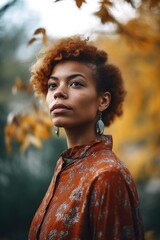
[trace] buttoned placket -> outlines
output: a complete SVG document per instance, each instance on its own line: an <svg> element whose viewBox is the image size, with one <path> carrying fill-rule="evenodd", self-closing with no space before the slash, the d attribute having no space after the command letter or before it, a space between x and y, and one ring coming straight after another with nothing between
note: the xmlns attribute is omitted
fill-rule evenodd
<svg viewBox="0 0 160 240"><path fill-rule="evenodd" d="M51 184L52 188L50 191L51 193L49 195L47 201L46 199L47 203L44 210L43 211L42 217L40 221L39 227L37 231L37 237L36 239L38 240L39 238L41 227L43 223L44 219L50 204L52 200L57 186L58 180L62 172L64 172L68 166L72 165L73 163L77 162L78 159L76 159L69 163L64 167L62 169L62 166L64 161L61 156L61 163L56 172Z"/></svg>

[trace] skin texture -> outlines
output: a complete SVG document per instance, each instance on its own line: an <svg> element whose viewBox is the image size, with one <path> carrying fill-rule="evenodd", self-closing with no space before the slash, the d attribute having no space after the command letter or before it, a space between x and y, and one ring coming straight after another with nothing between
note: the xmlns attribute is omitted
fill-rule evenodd
<svg viewBox="0 0 160 240"><path fill-rule="evenodd" d="M100 95L98 95L95 82L92 75L92 69L88 66L81 62L75 61L65 61L57 64L52 71L48 83L48 91L46 96L46 100L53 124L58 127L64 127L67 137L67 141L68 147L72 147L76 145L84 144L92 140L96 137L95 126L96 123L99 118L99 113L105 110L109 105L110 99L110 95L108 91Z"/></svg>

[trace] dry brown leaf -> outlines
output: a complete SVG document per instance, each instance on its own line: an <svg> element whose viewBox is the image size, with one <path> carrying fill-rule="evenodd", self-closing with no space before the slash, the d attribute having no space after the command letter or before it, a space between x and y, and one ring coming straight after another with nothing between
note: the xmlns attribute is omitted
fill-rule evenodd
<svg viewBox="0 0 160 240"><path fill-rule="evenodd" d="M42 139L46 139L50 137L51 136L51 132L49 128L44 124L40 123L37 123L34 128L33 133L33 135L37 137Z"/></svg>
<svg viewBox="0 0 160 240"><path fill-rule="evenodd" d="M23 152L29 147L30 143L28 136L26 136L26 137L22 143L20 148L20 152Z"/></svg>
<svg viewBox="0 0 160 240"><path fill-rule="evenodd" d="M53 124L50 117L48 116L43 116L43 123L50 128L53 127Z"/></svg>
<svg viewBox="0 0 160 240"><path fill-rule="evenodd" d="M47 115L43 112L40 110L36 110L35 113L18 115L13 115L10 119L5 128L5 138L6 146L8 153L11 153L12 149L11 143L14 141L21 143L20 151L22 152L26 150L30 145L31 144L35 146L37 148L41 148L42 145L41 140L44 139L48 139L52 134L52 127L53 125L48 115Z"/></svg>
<svg viewBox="0 0 160 240"><path fill-rule="evenodd" d="M103 25L104 24L110 22L115 23L116 22L115 18L111 15L106 7L102 4L102 5L99 11L94 13L94 15L95 15L100 18L100 19Z"/></svg>
<svg viewBox="0 0 160 240"><path fill-rule="evenodd" d="M75 0L76 2L77 7L80 8L81 7L84 2L85 4L85 0Z"/></svg>
<svg viewBox="0 0 160 240"><path fill-rule="evenodd" d="M48 44L48 39L46 35L47 34L44 34L42 40L43 44L46 45Z"/></svg>
<svg viewBox="0 0 160 240"><path fill-rule="evenodd" d="M35 146L37 148L41 148L42 146L42 144L40 138L34 136L30 134L26 135L26 136L21 143L20 152L23 152L31 145Z"/></svg>
<svg viewBox="0 0 160 240"><path fill-rule="evenodd" d="M37 40L34 36L33 38L30 39L27 44L30 45Z"/></svg>
<svg viewBox="0 0 160 240"><path fill-rule="evenodd" d="M128 20L127 24L123 25L118 24L119 29L118 30L119 33L126 37L127 40L131 43L131 42L138 45L137 46L141 47L145 47L146 44L148 44L152 37L149 26L144 22L143 22L138 19L133 19L129 21Z"/></svg>
<svg viewBox="0 0 160 240"><path fill-rule="evenodd" d="M19 120L20 125L24 128L27 128L27 126L33 125L35 120L34 116L35 115L31 116L28 114L24 114L20 116L20 122Z"/></svg>
<svg viewBox="0 0 160 240"><path fill-rule="evenodd" d="M40 139L36 137L34 137L34 139L33 137L31 141L32 145L33 145L37 148L40 148L38 149L42 148L42 143Z"/></svg>
<svg viewBox="0 0 160 240"><path fill-rule="evenodd" d="M9 153L13 152L12 151L11 141L14 136L15 136L16 130L14 125L13 124L10 124L6 125L6 126L4 130L5 134L5 142L8 154Z"/></svg>
<svg viewBox="0 0 160 240"><path fill-rule="evenodd" d="M27 83L23 83L25 82L19 77L17 77L15 84L12 88L12 93L15 94L16 94L18 90L21 90L27 92L32 92L33 89L31 83L25 84Z"/></svg>
<svg viewBox="0 0 160 240"><path fill-rule="evenodd" d="M159 6L157 5L160 4L160 0L150 0L150 2L149 7L152 8Z"/></svg>
<svg viewBox="0 0 160 240"><path fill-rule="evenodd" d="M33 145L37 148L41 148L42 146L42 144L40 138L36 137L32 135L30 135L28 136L29 142L29 143Z"/></svg>
<svg viewBox="0 0 160 240"><path fill-rule="evenodd" d="M42 35L42 39L41 39L43 44L46 45L47 45L48 41L48 39L46 35L46 31L45 28L39 28L37 29L36 29L33 35L43 34ZM30 45L34 42L40 39L38 38L34 37L32 38L28 41L28 45Z"/></svg>
<svg viewBox="0 0 160 240"><path fill-rule="evenodd" d="M6 124L5 131L5 136L9 138L10 137L14 136L16 132L16 128L14 124L12 123L7 125Z"/></svg>
<svg viewBox="0 0 160 240"><path fill-rule="evenodd" d="M39 28L35 30L34 35L41 34L39 33L46 34L46 32L45 28Z"/></svg>
<svg viewBox="0 0 160 240"><path fill-rule="evenodd" d="M11 154L12 150L12 148L11 144L10 139L6 139L5 144L6 144L6 148L8 153Z"/></svg>
<svg viewBox="0 0 160 240"><path fill-rule="evenodd" d="M37 148L41 148L42 147L42 143L41 143L40 139L32 135L27 135L26 138L25 137L22 143L20 148L20 152L24 152L30 145L33 145Z"/></svg>

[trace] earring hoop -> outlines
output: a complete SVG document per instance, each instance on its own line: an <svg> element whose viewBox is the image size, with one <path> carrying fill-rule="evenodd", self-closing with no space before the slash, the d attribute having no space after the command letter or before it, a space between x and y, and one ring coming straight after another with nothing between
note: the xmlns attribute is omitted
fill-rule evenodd
<svg viewBox="0 0 160 240"><path fill-rule="evenodd" d="M96 124L96 132L98 135L102 135L104 131L104 124L102 120L102 112L99 113L100 117Z"/></svg>
<svg viewBox="0 0 160 240"><path fill-rule="evenodd" d="M55 126L54 129L55 127L55 133L59 138L59 127Z"/></svg>

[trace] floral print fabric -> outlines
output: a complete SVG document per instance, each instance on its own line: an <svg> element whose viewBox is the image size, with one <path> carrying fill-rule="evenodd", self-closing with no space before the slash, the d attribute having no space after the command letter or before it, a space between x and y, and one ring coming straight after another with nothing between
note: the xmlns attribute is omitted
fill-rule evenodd
<svg viewBox="0 0 160 240"><path fill-rule="evenodd" d="M43 200L32 221L29 234L29 240L79 240L142 240L144 239L142 222L139 209L139 202L136 187L131 175L125 166L116 156L112 151L112 136L103 136L95 140L88 144L71 148L62 153L56 167L54 175L47 192Z"/></svg>

